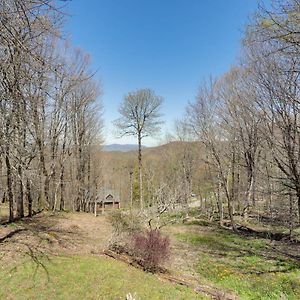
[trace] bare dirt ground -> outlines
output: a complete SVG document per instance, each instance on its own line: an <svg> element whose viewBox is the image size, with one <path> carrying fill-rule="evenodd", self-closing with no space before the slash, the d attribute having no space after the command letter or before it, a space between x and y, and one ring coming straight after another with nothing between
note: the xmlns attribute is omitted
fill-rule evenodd
<svg viewBox="0 0 300 300"><path fill-rule="evenodd" d="M41 213L29 219L25 219L21 221L0 227L0 253L1 257L0 264L16 259L21 256L27 255L36 260L39 256L56 255L80 255L101 253L108 243L111 235L111 228L109 224L103 216L94 217L92 214L80 213L61 213L57 214Z"/></svg>

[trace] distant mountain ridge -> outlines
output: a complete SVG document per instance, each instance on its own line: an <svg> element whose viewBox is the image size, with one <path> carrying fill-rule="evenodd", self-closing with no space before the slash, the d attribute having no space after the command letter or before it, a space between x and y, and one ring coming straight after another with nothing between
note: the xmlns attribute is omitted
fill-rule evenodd
<svg viewBox="0 0 300 300"><path fill-rule="evenodd" d="M110 152L115 152L117 151L122 152L126 152L138 150L138 145L134 144L111 144L107 145L104 145L102 148L103 151ZM142 146L142 148L147 148L144 146Z"/></svg>

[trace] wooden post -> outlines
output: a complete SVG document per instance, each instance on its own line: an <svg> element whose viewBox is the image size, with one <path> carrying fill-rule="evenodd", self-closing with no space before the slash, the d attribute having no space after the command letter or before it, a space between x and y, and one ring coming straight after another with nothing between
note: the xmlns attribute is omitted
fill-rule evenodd
<svg viewBox="0 0 300 300"><path fill-rule="evenodd" d="M102 214L104 214L105 202L106 201L102 200Z"/></svg>

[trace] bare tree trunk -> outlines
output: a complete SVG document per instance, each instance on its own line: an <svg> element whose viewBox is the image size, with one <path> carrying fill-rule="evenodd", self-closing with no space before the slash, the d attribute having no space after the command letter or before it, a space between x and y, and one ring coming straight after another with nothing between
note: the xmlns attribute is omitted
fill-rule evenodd
<svg viewBox="0 0 300 300"><path fill-rule="evenodd" d="M237 172L236 189L236 194L237 210L239 215L241 215L241 208L240 185L241 181L240 183L241 167L240 160L238 157L237 168Z"/></svg>
<svg viewBox="0 0 300 300"><path fill-rule="evenodd" d="M64 193L65 188L64 190L64 165L61 165L60 182L60 209L62 212L65 208Z"/></svg>
<svg viewBox="0 0 300 300"><path fill-rule="evenodd" d="M298 212L298 221L300 224L300 189L297 185L297 191L296 192L297 196L297 200Z"/></svg>
<svg viewBox="0 0 300 300"><path fill-rule="evenodd" d="M252 174L253 172L252 177L252 181L251 192L252 206L255 207L256 203L255 197L256 197L255 193L256 179L256 175L255 168L253 165Z"/></svg>
<svg viewBox="0 0 300 300"><path fill-rule="evenodd" d="M227 179L224 183L225 192L227 200L228 208L228 212L231 224L233 230L236 231L236 227L234 219L233 210L233 202L235 195L234 189L235 179L235 149L232 149L231 156L231 164L230 168L231 180L231 185L230 187L228 183L229 183L228 177L227 175Z"/></svg>
<svg viewBox="0 0 300 300"><path fill-rule="evenodd" d="M9 220L10 222L14 220L14 217L13 196L12 181L11 166L9 158L9 146L6 146L5 160L6 164L6 168L7 184L7 191L9 203Z"/></svg>
<svg viewBox="0 0 300 300"><path fill-rule="evenodd" d="M249 176L248 174L249 181L248 179L248 184L246 193L245 198L245 203L243 211L243 217L244 221L247 221L248 219L249 208L250 208L251 195L253 183L253 176L251 175Z"/></svg>
<svg viewBox="0 0 300 300"><path fill-rule="evenodd" d="M291 240L293 228L293 200L292 191L290 191L289 194L289 239Z"/></svg>
<svg viewBox="0 0 300 300"><path fill-rule="evenodd" d="M142 167L142 152L141 137L141 133L139 133L138 138L138 161L139 179L139 185L140 203L140 210L142 211L144 208L143 191L143 184Z"/></svg>
<svg viewBox="0 0 300 300"><path fill-rule="evenodd" d="M32 204L31 189L29 180L27 178L26 185L26 196L28 204L28 216L31 217L32 217Z"/></svg>
<svg viewBox="0 0 300 300"><path fill-rule="evenodd" d="M268 196L269 201L268 206L268 210L271 216L272 219L272 213L273 197L273 185L270 179L270 173L268 165L268 163L267 162L265 167L266 169L266 173L268 189L268 194L269 198Z"/></svg>
<svg viewBox="0 0 300 300"><path fill-rule="evenodd" d="M60 182L57 182L54 192L54 201L52 211L55 212L57 208L58 198L58 193L60 186Z"/></svg>
<svg viewBox="0 0 300 300"><path fill-rule="evenodd" d="M223 205L220 193L221 187L221 182L219 177L218 175L217 191L217 195L216 193L218 206L219 212L219 217L220 219L219 222L221 226L223 223Z"/></svg>
<svg viewBox="0 0 300 300"><path fill-rule="evenodd" d="M133 202L133 180L132 175L133 177L133 171L130 171L130 210L132 210Z"/></svg>
<svg viewBox="0 0 300 300"><path fill-rule="evenodd" d="M26 117L25 116L25 108L21 106L19 97L17 97L17 98L14 111L16 115L16 134L19 150L18 148L17 153L22 151L25 150L25 145L24 122L22 122L22 118ZM19 218L23 218L24 216L24 198L23 175L22 169L23 163L23 157L18 155L18 156L17 178L16 182L18 189L18 194L16 198L16 217Z"/></svg>
<svg viewBox="0 0 300 300"><path fill-rule="evenodd" d="M19 181L18 186L19 188L17 198L17 212L16 217L19 218L23 218L24 216L24 201L23 203L24 197L23 180L22 181L23 175L22 168L19 164L18 171L18 177Z"/></svg>

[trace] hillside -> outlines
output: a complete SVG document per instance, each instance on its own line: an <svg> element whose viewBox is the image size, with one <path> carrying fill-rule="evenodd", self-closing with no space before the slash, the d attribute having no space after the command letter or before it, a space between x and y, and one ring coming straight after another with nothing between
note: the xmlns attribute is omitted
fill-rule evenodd
<svg viewBox="0 0 300 300"><path fill-rule="evenodd" d="M124 152L133 151L138 149L138 146L135 144L108 144L110 145L106 145L102 146L102 150L106 152ZM141 147L146 148L146 146L143 146Z"/></svg>
<svg viewBox="0 0 300 300"><path fill-rule="evenodd" d="M6 227L0 227L0 253L7 254L0 259L0 299L59 299L63 300L72 299L125 299L126 295L130 293L142 299L207 299L184 287L178 286L162 281L156 276L145 272L103 255L103 250L107 248L112 233L112 229L105 216L96 218L91 214L79 213L62 213L56 214L42 213L30 220L26 220L12 224ZM153 286L157 287L154 291Z"/></svg>
<svg viewBox="0 0 300 300"><path fill-rule="evenodd" d="M41 213L32 218L0 227L0 252L5 254L0 261L0 299L113 299L125 299L129 293L136 299L166 300L181 299L189 300L196 299L300 299L299 280L299 243L289 243L230 231L219 227L214 223L197 219L197 209L190 212L196 219L185 223L180 222L180 214L171 216L177 218L177 224L164 227L163 234L170 236L171 246L171 255L165 266L168 270L167 274L151 274L117 259L104 255L113 234L113 229L109 222L108 214L95 218L92 214L80 213ZM173 283L168 280L172 277Z"/></svg>

